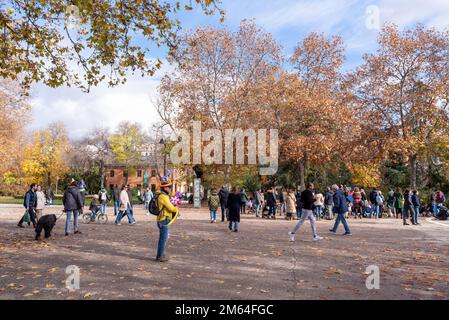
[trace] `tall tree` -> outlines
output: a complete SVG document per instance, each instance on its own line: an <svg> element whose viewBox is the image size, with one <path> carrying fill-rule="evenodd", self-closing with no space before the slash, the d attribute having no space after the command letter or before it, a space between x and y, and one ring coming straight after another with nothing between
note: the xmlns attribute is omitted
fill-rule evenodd
<svg viewBox="0 0 449 320"><path fill-rule="evenodd" d="M47 129L35 132L31 141L26 146L24 152L24 158L21 163L21 167L27 182L36 182L45 183L49 187L58 181L69 169L67 156L69 153L71 146L69 142L66 130L63 124L54 123L49 125Z"/></svg>
<svg viewBox="0 0 449 320"><path fill-rule="evenodd" d="M170 1L166 0L137 0L133 1L119 0L72 1L36 0L31 1L17 0L5 0L0 2L0 76L15 79L19 76L25 86L40 81L54 88L64 84L76 86L86 90L104 80L108 81L109 85L116 85L126 80L126 71L138 71L145 75L152 75L161 65L161 60L150 59L151 50L155 47L164 46L168 48L169 55L174 55L177 51L178 39L177 34L181 24L175 16L184 10L192 10L195 4L201 6L207 15L218 11L223 19L224 12L216 6L218 1L211 0ZM78 66L73 66L74 61Z"/></svg>
<svg viewBox="0 0 449 320"><path fill-rule="evenodd" d="M161 118L167 122L171 128L184 128L193 120L201 121L204 129L212 128L220 130L223 136L225 129L244 128L254 125L246 115L250 107L251 93L260 81L279 68L282 58L280 47L270 34L258 28L254 22L244 20L237 31L233 32L226 29L219 29L212 27L199 28L183 37L179 49L183 52L188 52L176 61L177 67L174 73L166 76L162 81L160 88L161 99L158 108ZM230 166L221 166L225 177L226 184L230 174Z"/></svg>
<svg viewBox="0 0 449 320"><path fill-rule="evenodd" d="M365 125L362 131L365 143L370 146L370 154L373 158L378 155L385 157L388 152L401 152L407 159L410 175L410 184L411 188L416 188L416 180L417 164L420 157L426 155L426 146L448 134L447 125L449 118L448 102L449 90L449 31L439 31L418 26L412 29L401 31L394 25L385 25L379 37L379 48L376 53L364 55L365 62L352 76L353 91L358 100L357 108L360 112L360 117Z"/></svg>
<svg viewBox="0 0 449 320"><path fill-rule="evenodd" d="M120 123L115 133L110 136L109 141L112 154L116 163L123 165L126 171L125 184L128 182L128 178L138 164L142 163L143 158L142 151L145 141L145 137L139 124L127 122Z"/></svg>

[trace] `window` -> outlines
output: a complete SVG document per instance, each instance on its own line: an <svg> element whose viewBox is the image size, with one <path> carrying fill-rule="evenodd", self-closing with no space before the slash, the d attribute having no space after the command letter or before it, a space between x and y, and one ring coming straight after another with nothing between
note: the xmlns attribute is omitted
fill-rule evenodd
<svg viewBox="0 0 449 320"><path fill-rule="evenodd" d="M151 174L152 177L156 177L157 175L157 173L155 169L152 169Z"/></svg>
<svg viewBox="0 0 449 320"><path fill-rule="evenodd" d="M115 171L113 170L110 171L110 176L111 178L115 176Z"/></svg>
<svg viewBox="0 0 449 320"><path fill-rule="evenodd" d="M137 170L137 177L142 177L142 170Z"/></svg>

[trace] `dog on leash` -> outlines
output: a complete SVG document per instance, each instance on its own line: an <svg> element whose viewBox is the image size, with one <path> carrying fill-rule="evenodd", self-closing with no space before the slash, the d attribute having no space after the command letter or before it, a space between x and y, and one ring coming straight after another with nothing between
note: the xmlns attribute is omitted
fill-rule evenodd
<svg viewBox="0 0 449 320"><path fill-rule="evenodd" d="M39 240L41 234L43 228L45 233L45 238L47 239L51 237L51 232L56 223L57 218L55 214L51 214L49 215L45 215L40 218L38 222L35 230L36 234L35 240Z"/></svg>

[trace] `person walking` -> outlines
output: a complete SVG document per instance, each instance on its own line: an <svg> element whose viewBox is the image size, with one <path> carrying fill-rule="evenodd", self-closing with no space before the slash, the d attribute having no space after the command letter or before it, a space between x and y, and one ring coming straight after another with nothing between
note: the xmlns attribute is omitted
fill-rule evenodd
<svg viewBox="0 0 449 320"><path fill-rule="evenodd" d="M228 228L230 231L239 232L240 215L241 197L240 193L238 192L237 188L233 187L231 192L228 197L227 205L228 211L228 216L229 224Z"/></svg>
<svg viewBox="0 0 449 320"><path fill-rule="evenodd" d="M160 178L160 190L157 195L157 201L159 210L159 214L157 218L157 226L159 230L159 239L157 249L156 261L162 262L166 262L170 259L165 255L165 252L169 236L169 227L177 218L179 213L179 209L171 203L170 198L172 187L172 183L169 177L164 176Z"/></svg>
<svg viewBox="0 0 449 320"><path fill-rule="evenodd" d="M354 191L352 196L353 198L353 210L354 216L356 219L358 218L362 219L362 214L363 216L362 209L363 206L362 201L362 195L359 188L355 186Z"/></svg>
<svg viewBox="0 0 449 320"><path fill-rule="evenodd" d="M259 214L262 203L263 204L261 192L260 190L256 190L254 193L254 197L255 213L256 217L259 217Z"/></svg>
<svg viewBox="0 0 449 320"><path fill-rule="evenodd" d="M438 217L439 213L439 212L444 205L446 201L446 198L444 194L441 190L438 190L436 193L436 207L437 205L436 214Z"/></svg>
<svg viewBox="0 0 449 320"><path fill-rule="evenodd" d="M396 192L394 194L394 207L396 215L396 219L403 218L403 195L400 188L396 188Z"/></svg>
<svg viewBox="0 0 449 320"><path fill-rule="evenodd" d="M331 189L331 188L327 187L326 192L324 198L324 203L326 210L326 218L329 220L333 220L333 204L334 206L333 199L333 193Z"/></svg>
<svg viewBox="0 0 449 320"><path fill-rule="evenodd" d="M369 195L369 199L371 204L372 214L371 212L370 219L372 215L375 219L377 219L379 215L379 207L377 202L378 192L377 188L373 188Z"/></svg>
<svg viewBox="0 0 449 320"><path fill-rule="evenodd" d="M409 225L406 219L410 218L413 219L414 213L413 205L411 197L411 191L408 189L407 188L404 194L404 206L402 215L403 219L403 225Z"/></svg>
<svg viewBox="0 0 449 320"><path fill-rule="evenodd" d="M148 213L149 207L149 205L154 195L149 187L147 187L144 194L145 202L145 208L147 212L147 215L150 215L149 211Z"/></svg>
<svg viewBox="0 0 449 320"><path fill-rule="evenodd" d="M37 185L36 183L32 183L29 190L25 193L24 200L24 206L29 215L31 222L32 223L34 228L36 228L36 213L35 211L37 203L37 197L36 195ZM23 225L24 220L26 215L26 212L22 217L20 221L18 223L18 227L20 228L24 228ZM28 220L28 225L30 225L30 223Z"/></svg>
<svg viewBox="0 0 449 320"><path fill-rule="evenodd" d="M210 213L210 217L211 223L217 223L216 216L217 211L219 206L220 206L220 201L216 188L213 188L210 195L208 199L208 204Z"/></svg>
<svg viewBox="0 0 449 320"><path fill-rule="evenodd" d="M314 195L314 212L317 218L317 220L321 220L324 207L324 197L322 193L318 192Z"/></svg>
<svg viewBox="0 0 449 320"><path fill-rule="evenodd" d="M265 197L266 205L269 207L268 218L271 218L276 219L276 204L277 206L275 194L273 189L269 189L267 192Z"/></svg>
<svg viewBox="0 0 449 320"><path fill-rule="evenodd" d="M98 195L100 204L100 210L102 214L105 214L106 212L106 208L107 204L110 199L110 198L105 188L103 188L99 191Z"/></svg>
<svg viewBox="0 0 449 320"><path fill-rule="evenodd" d="M36 224L42 216L43 210L45 206L46 202L46 198L41 186L42 185L38 185L37 187L36 194L36 200L37 198L36 207Z"/></svg>
<svg viewBox="0 0 449 320"><path fill-rule="evenodd" d="M388 214L390 218L395 217L394 199L394 192L392 188L390 188L388 193L387 194L387 200Z"/></svg>
<svg viewBox="0 0 449 320"><path fill-rule="evenodd" d="M120 224L121 226L121 221L126 213L128 220L128 221L131 225L135 225L137 223L136 222L132 214L132 211L130 210L131 206L129 198L128 188L125 186L123 186L120 195L120 201L119 212L116 219L115 224L119 226Z"/></svg>
<svg viewBox="0 0 449 320"><path fill-rule="evenodd" d="M413 224L416 225L420 225L419 221L420 207L420 203L419 194L418 190L414 189L412 194L412 198L411 198L414 209Z"/></svg>
<svg viewBox="0 0 449 320"><path fill-rule="evenodd" d="M345 218L345 216L348 211L348 207L343 191L336 185L332 185L332 189L334 193L334 211L337 215L337 217L334 226L330 231L332 234L336 234L340 221L343 225L345 230L344 236L352 236L349 226Z"/></svg>
<svg viewBox="0 0 449 320"><path fill-rule="evenodd" d="M295 194L293 189L288 189L288 191L285 198L286 208L286 219L291 221L292 220L294 219L294 215L296 214L296 199Z"/></svg>
<svg viewBox="0 0 449 320"><path fill-rule="evenodd" d="M302 209L301 192L299 188L295 194L296 202L296 209L297 219L299 220L301 217L302 213Z"/></svg>
<svg viewBox="0 0 449 320"><path fill-rule="evenodd" d="M306 190L301 193L302 207L302 213L301 217L299 221L290 233L289 231L290 241L294 243L296 234L304 223L306 219L309 219L311 225L313 236L313 241L318 241L324 239L318 235L316 228L316 220L313 211L313 207L315 199L314 198L314 192L313 194L314 187L313 183L308 183Z"/></svg>
<svg viewBox="0 0 449 320"><path fill-rule="evenodd" d="M227 188L223 185L219 192L220 203L221 211L221 221L224 222L228 215L227 210L227 201L229 194L229 192Z"/></svg>
<svg viewBox="0 0 449 320"><path fill-rule="evenodd" d="M376 199L378 210L378 218L382 218L383 216L383 210L384 200L385 200L381 190L379 189L381 188L377 188L377 194Z"/></svg>
<svg viewBox="0 0 449 320"><path fill-rule="evenodd" d="M240 198L241 212L239 213L243 214L246 214L246 208L248 199L247 195L245 191L245 189L242 189L240 193Z"/></svg>
<svg viewBox="0 0 449 320"><path fill-rule="evenodd" d="M120 195L121 191L116 184L113 189L113 193L114 209L114 216L118 216L117 215L119 211L120 203Z"/></svg>
<svg viewBox="0 0 449 320"><path fill-rule="evenodd" d="M74 221L74 234L81 234L78 228L78 216L83 213L83 197L76 181L73 181L65 191L63 195L62 201L66 215L65 236L68 236L70 232L71 218L73 214Z"/></svg>

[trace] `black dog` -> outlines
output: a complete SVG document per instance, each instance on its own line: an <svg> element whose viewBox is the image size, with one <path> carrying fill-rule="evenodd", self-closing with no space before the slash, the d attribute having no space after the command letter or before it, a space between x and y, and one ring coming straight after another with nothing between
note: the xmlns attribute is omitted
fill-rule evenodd
<svg viewBox="0 0 449 320"><path fill-rule="evenodd" d="M36 234L35 240L39 240L40 238L41 232L43 228L45 232L45 238L49 238L51 236L51 232L53 228L55 225L57 219L55 214L49 214L51 215L46 215L41 217L38 222L35 230Z"/></svg>

